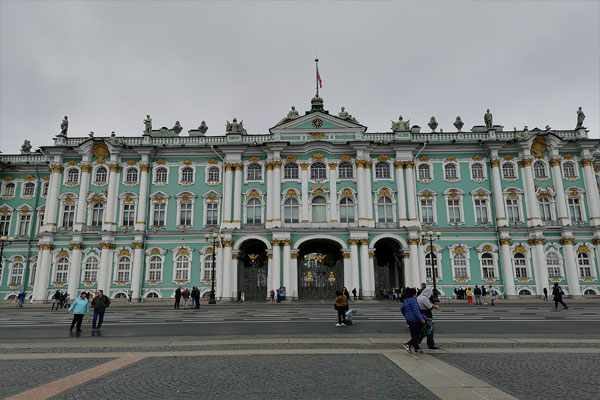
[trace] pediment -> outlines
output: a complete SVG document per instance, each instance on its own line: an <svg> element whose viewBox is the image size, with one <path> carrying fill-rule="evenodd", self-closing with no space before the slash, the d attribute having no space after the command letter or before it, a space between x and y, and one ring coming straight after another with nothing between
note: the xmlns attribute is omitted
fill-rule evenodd
<svg viewBox="0 0 600 400"><path fill-rule="evenodd" d="M311 112L292 120L280 123L269 130L272 133L298 133L321 132L325 133L330 132L365 132L367 127L360 124L331 115L325 112Z"/></svg>

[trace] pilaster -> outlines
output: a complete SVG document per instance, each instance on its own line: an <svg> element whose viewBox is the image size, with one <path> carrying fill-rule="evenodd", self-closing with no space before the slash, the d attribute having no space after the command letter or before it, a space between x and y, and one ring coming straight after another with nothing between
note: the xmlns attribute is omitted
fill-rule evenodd
<svg viewBox="0 0 600 400"><path fill-rule="evenodd" d="M81 275L82 247L81 238L82 237L74 236L70 244L70 248L71 252L70 257L70 262L68 278L68 293L71 299L75 299L77 295L77 291L79 287Z"/></svg>

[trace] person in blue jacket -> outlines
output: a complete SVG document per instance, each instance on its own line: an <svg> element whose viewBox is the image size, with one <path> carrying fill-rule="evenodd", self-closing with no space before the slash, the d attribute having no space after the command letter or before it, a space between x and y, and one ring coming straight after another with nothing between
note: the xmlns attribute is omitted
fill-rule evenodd
<svg viewBox="0 0 600 400"><path fill-rule="evenodd" d="M408 343L404 344L404 348L409 352L413 351L418 352L422 352L419 346L419 342L421 341L421 337L423 326L426 322L424 317L421 313L416 297L417 291L413 288L407 288L405 292L405 298L402 306L401 311L409 327L411 338Z"/></svg>
<svg viewBox="0 0 600 400"><path fill-rule="evenodd" d="M69 312L73 312L73 319L70 328L71 332L76 324L77 327L76 333L81 333L81 327L83 318L89 311L89 302L86 293L82 292L79 298L75 299L69 308Z"/></svg>

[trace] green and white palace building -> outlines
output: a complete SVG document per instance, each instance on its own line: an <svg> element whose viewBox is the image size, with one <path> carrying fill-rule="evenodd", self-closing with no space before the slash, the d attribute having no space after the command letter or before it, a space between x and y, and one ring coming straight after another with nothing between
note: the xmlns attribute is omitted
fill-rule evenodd
<svg viewBox="0 0 600 400"><path fill-rule="evenodd" d="M264 300L272 289L284 287L287 299L329 298L336 288L356 289L365 298L378 297L396 288L435 282L443 296L453 296L455 288L479 285L493 286L506 296L540 295L556 281L572 296L600 295L600 139L590 139L580 120L573 130L538 129L508 130L492 123L491 113L485 113L484 124L462 131L463 122L457 117L455 132L438 131L434 118L426 130L399 118L388 132L370 132L344 109L337 116L329 113L317 95L303 116L293 109L267 133L249 135L240 121L227 122L225 131L207 133L206 123L184 135L178 122L173 128L152 129L150 116L144 122L144 130L134 136L71 136L65 121L52 146L44 146L34 152L26 141L20 154L0 154L0 233L3 247L0 277L0 299L8 300L24 289L33 301L47 301L58 288L75 297L80 291L102 289L114 299L131 293L134 299L171 298L176 288L198 286L205 297L210 293L213 274L217 301ZM434 232L436 241L423 240L424 232Z"/></svg>

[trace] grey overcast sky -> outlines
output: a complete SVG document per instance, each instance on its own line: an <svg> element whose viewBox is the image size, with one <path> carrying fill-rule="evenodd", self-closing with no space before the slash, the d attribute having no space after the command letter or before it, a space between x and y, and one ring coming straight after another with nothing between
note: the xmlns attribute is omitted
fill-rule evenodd
<svg viewBox="0 0 600 400"><path fill-rule="evenodd" d="M171 126L179 119L186 132L206 120L211 134L223 134L226 119L241 118L249 133L266 133L293 105L305 112L314 93L314 57L319 56L325 106L333 114L342 105L372 132L390 130L390 121L400 115L423 128L434 114L444 130L451 130L455 116L460 115L468 128L481 123L485 108L491 108L496 122L508 129L516 127L570 129L575 126L577 106L582 106L587 118L585 122L593 137L600 137L600 1L376 1L329 2L325 1L255 1L233 2L187 1L54 1L0 0L1 67L0 76L0 149L7 154L17 152L24 138L30 138L34 147L51 144L64 114L70 116L69 136L84 136L92 130L98 135L142 135L144 115L151 114L154 127Z"/></svg>

